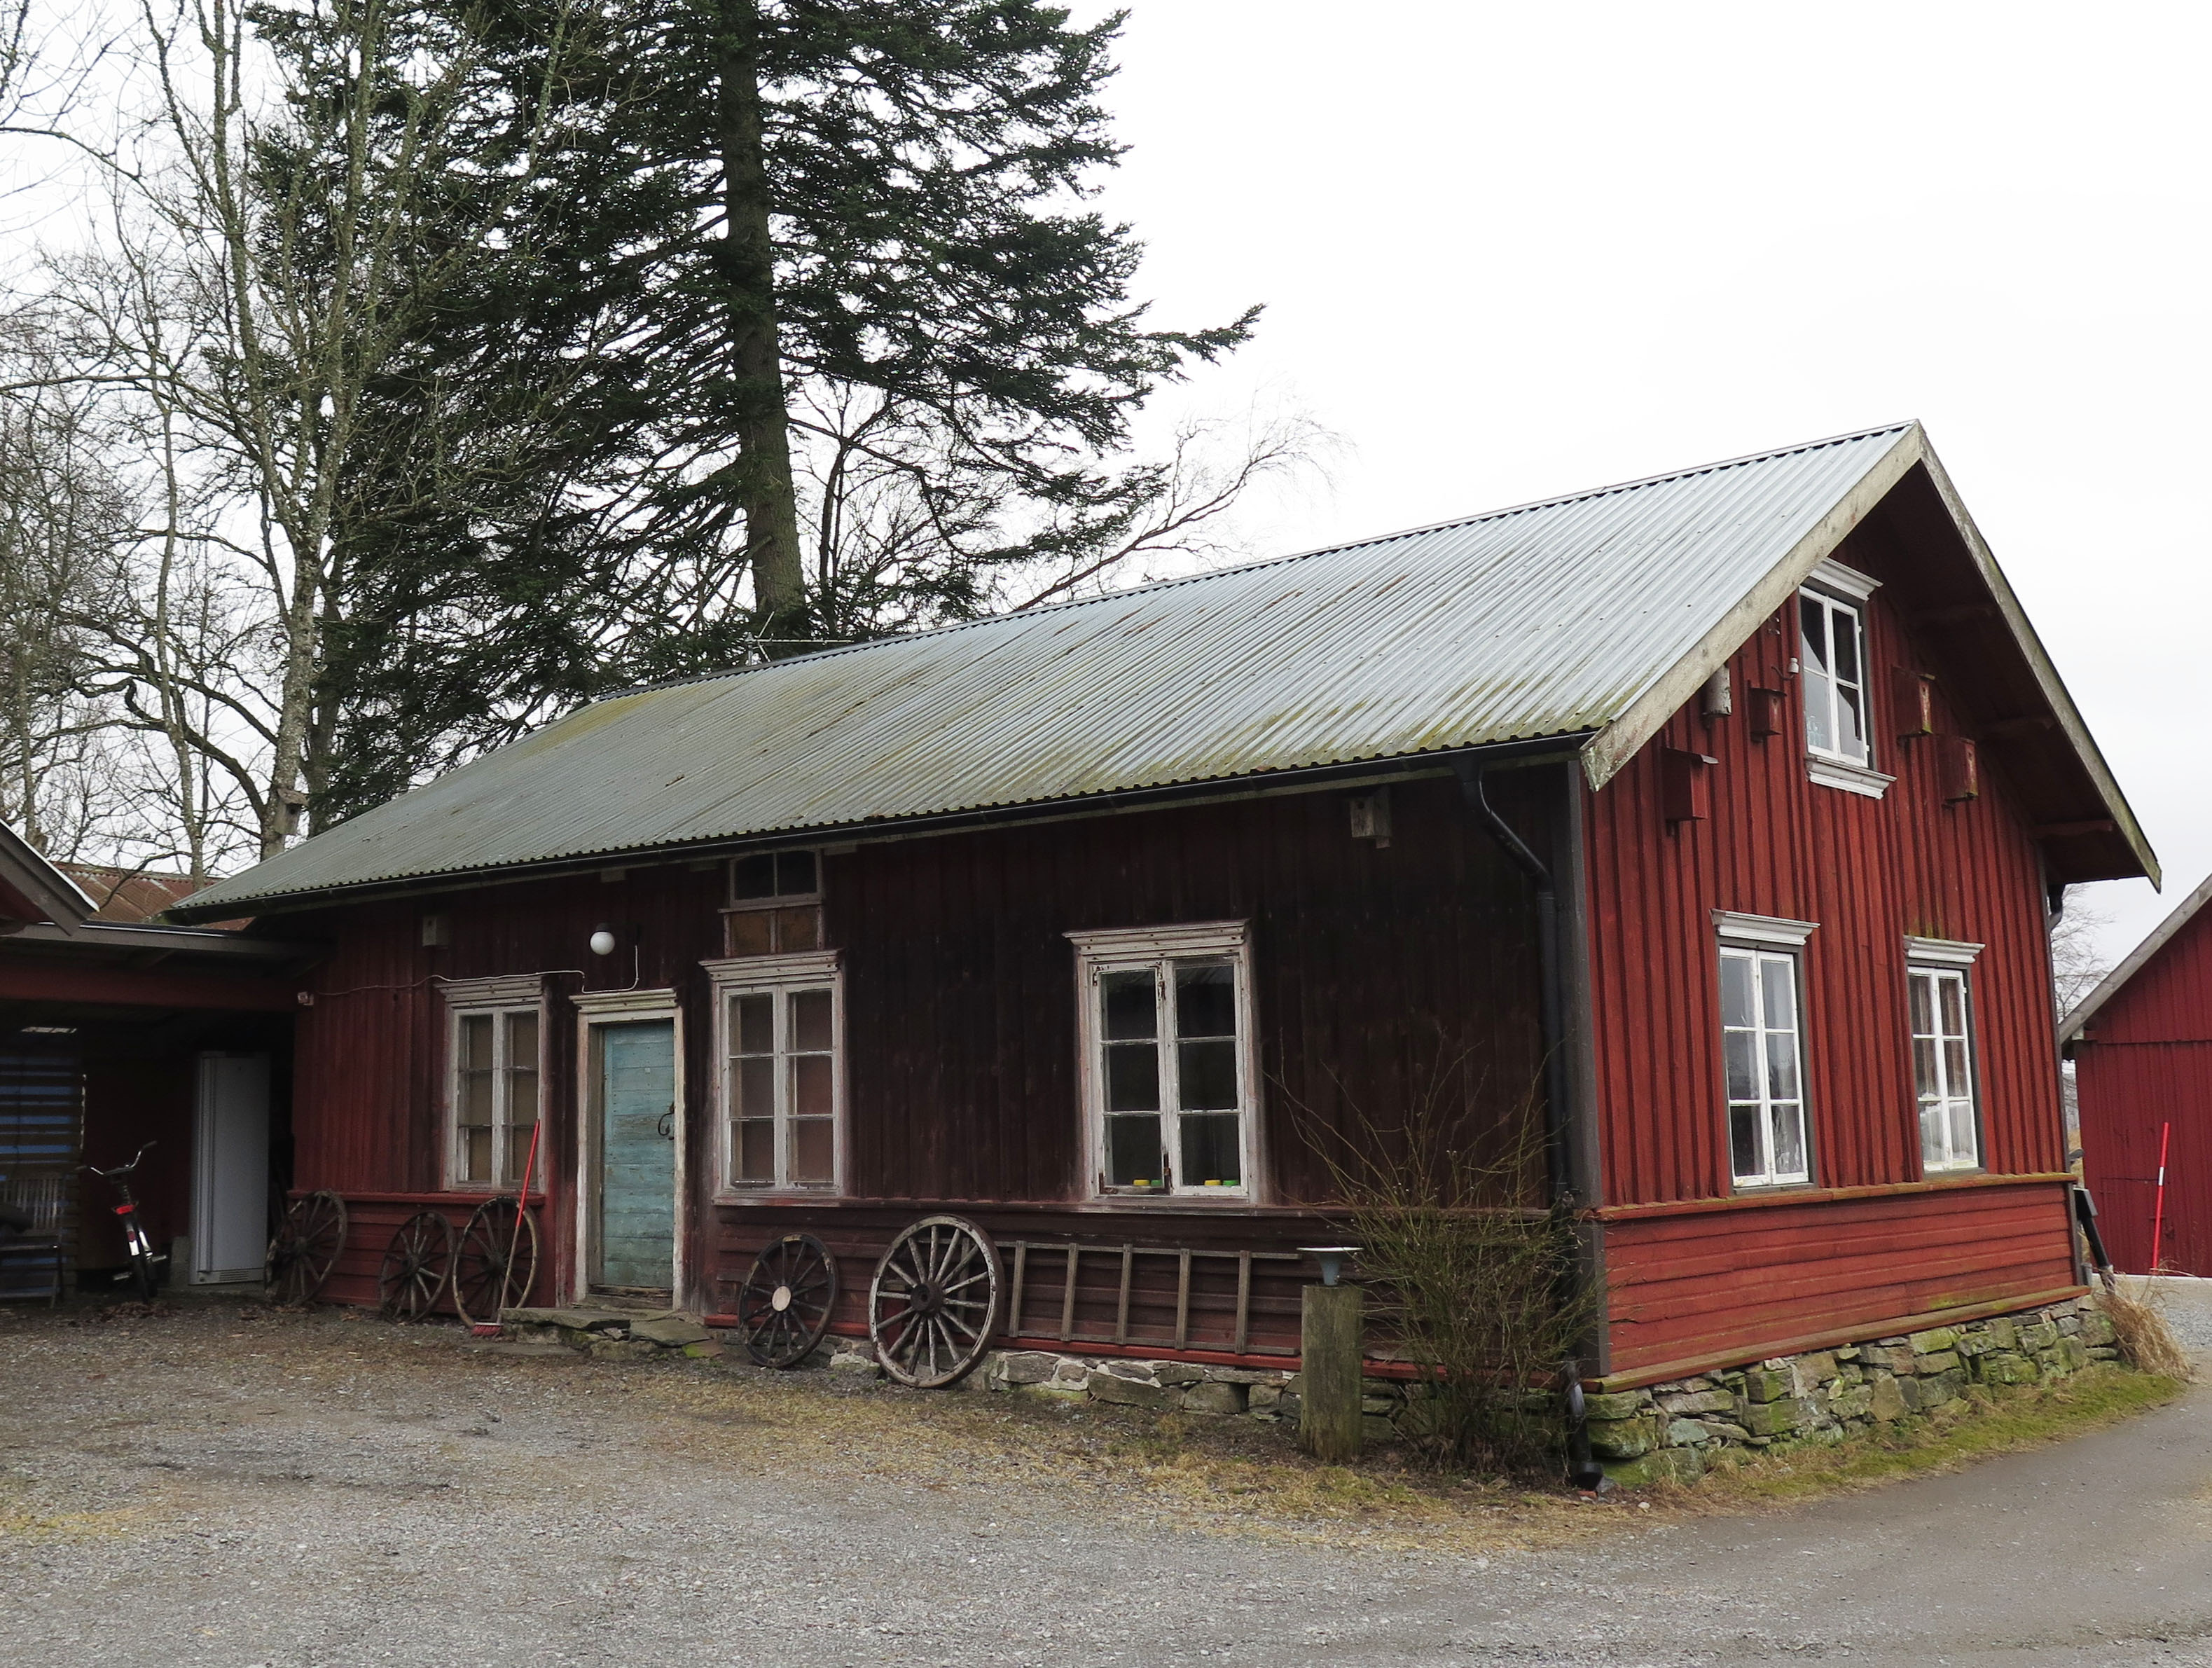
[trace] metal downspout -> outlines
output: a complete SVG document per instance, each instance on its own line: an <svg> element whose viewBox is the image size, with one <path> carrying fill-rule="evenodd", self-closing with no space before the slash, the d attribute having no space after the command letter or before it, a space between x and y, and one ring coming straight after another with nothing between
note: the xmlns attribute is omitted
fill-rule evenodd
<svg viewBox="0 0 2212 1668"><path fill-rule="evenodd" d="M1557 886L1551 871L1487 801L1483 764L1473 760L1457 760L1453 765L1466 800L1495 843L1531 883L1537 907L1540 965L1540 1031L1543 1048L1547 1166L1550 1202L1554 1208L1571 1209L1577 1202L1568 1150L1567 1119L1570 1092L1565 1029L1564 962L1561 953ZM1561 1365L1561 1376L1569 1410L1569 1469L1571 1481L1582 1488L1607 1487L1602 1470L1591 1456L1579 1361L1571 1358Z"/></svg>

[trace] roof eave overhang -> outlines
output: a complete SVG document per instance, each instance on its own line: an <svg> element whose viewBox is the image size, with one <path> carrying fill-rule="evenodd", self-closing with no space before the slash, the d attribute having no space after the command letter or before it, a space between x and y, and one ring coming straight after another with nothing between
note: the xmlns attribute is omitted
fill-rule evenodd
<svg viewBox="0 0 2212 1668"><path fill-rule="evenodd" d="M897 818L772 830L362 881L353 885L264 895L229 893L202 905L197 898L165 912L173 922L273 915L532 880L555 879L645 864L700 860L763 849L807 845L879 843L975 831L1012 824L1068 820L1286 794L1313 792L1427 775L1449 776L1455 760L1478 757L1495 765L1523 765L1573 758L1595 732L1583 730L1557 734L1137 788Z"/></svg>
<svg viewBox="0 0 2212 1668"><path fill-rule="evenodd" d="M1915 467L1923 467L2069 748L2087 776L2133 867L2103 865L2124 872L2078 877L2100 879L2149 878L2155 886L2161 881L2159 863L2131 809L2033 626L1917 422L1910 423L1854 486L1685 656L1583 747L1583 762L1591 788L1600 788L1641 750L1771 613L1782 606L1812 573Z"/></svg>

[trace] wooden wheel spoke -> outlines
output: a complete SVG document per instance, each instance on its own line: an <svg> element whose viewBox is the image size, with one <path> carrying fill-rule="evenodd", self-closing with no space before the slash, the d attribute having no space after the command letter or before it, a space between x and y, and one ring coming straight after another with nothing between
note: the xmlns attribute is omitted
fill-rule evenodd
<svg viewBox="0 0 2212 1668"><path fill-rule="evenodd" d="M869 1294L868 1318L879 1360L892 1379L918 1387L938 1387L955 1383L978 1363L995 1331L1003 1277L996 1251L987 1234L973 1223L956 1215L922 1218L896 1236L878 1261Z"/></svg>
<svg viewBox="0 0 2212 1668"><path fill-rule="evenodd" d="M836 1304L838 1287L835 1259L817 1239L803 1234L787 1236L771 1243L759 1253L741 1289L737 1307L749 1357L761 1366L781 1368L796 1366L813 1352L825 1333ZM779 1288L789 1292L786 1306L778 1310L774 1300Z"/></svg>

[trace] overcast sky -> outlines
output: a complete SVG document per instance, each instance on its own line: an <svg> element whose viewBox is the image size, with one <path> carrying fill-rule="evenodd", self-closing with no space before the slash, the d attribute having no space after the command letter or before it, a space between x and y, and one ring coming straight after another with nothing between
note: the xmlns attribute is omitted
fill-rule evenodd
<svg viewBox="0 0 2212 1668"><path fill-rule="evenodd" d="M1260 340L1184 397L1223 410L1260 393L1294 399L1349 442L1331 490L1274 504L1262 536L1277 551L1376 533L1908 417L1919 417L2025 604L2165 864L2165 898L2141 880L2092 888L2116 959L2212 867L2212 751L2204 740L2212 592L2202 478L2212 431L2207 275L2212 8L1929 3L1838 7L1399 3L1362 7L1281 0L1135 0L1110 100L1131 154L1105 198L1151 245L1146 282L1163 322L1214 322L1254 300L1268 305Z"/></svg>

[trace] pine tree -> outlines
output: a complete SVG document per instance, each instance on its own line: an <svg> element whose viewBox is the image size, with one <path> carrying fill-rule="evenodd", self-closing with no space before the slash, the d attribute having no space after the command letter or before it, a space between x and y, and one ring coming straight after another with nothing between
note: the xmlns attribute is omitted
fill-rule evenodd
<svg viewBox="0 0 2212 1668"><path fill-rule="evenodd" d="M506 194L505 223L481 237L488 253L424 320L413 355L378 394L415 420L379 425L411 445L368 464L345 566L352 588L326 664L319 823L388 795L412 777L609 685L735 667L757 658L988 611L1103 563L1161 512L1169 472L1126 456L1131 417L1159 384L1241 344L1257 314L1197 332L1153 329L1131 289L1141 246L1084 200L1119 155L1100 101L1121 18L1082 28L1038 0L645 0L584 13L559 0L499 0L422 14L425 30L468 32L486 69L476 84L483 155L530 154L531 186Z"/></svg>

